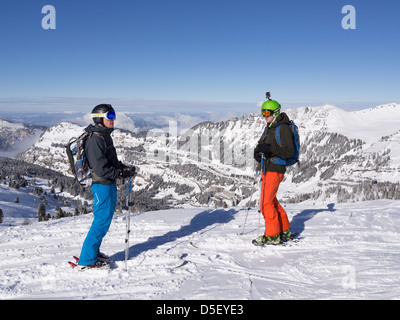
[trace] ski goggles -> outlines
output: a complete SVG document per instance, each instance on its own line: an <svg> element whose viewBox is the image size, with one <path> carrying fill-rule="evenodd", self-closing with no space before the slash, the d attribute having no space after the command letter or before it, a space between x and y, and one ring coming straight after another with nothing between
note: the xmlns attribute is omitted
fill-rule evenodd
<svg viewBox="0 0 400 320"><path fill-rule="evenodd" d="M109 120L114 120L116 117L116 113L113 111L109 111L106 113L92 113L91 116L93 118L102 117L100 118L105 118Z"/></svg>
<svg viewBox="0 0 400 320"><path fill-rule="evenodd" d="M262 116L267 117L268 117L280 111L280 108L276 110L262 110L261 112Z"/></svg>
<svg viewBox="0 0 400 320"><path fill-rule="evenodd" d="M262 116L268 117L272 115L273 113L273 111L271 110L262 110L261 112Z"/></svg>

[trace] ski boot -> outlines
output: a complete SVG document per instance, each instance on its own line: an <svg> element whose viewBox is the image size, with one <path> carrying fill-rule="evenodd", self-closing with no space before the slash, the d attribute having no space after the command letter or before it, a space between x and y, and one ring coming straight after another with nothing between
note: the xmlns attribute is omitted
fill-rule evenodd
<svg viewBox="0 0 400 320"><path fill-rule="evenodd" d="M100 261L105 262L109 264L109 263L113 262L113 261L110 257L103 253L99 252L97 255L98 261Z"/></svg>
<svg viewBox="0 0 400 320"><path fill-rule="evenodd" d="M286 230L281 233L281 238L283 242L289 241L292 240L290 228Z"/></svg>
<svg viewBox="0 0 400 320"><path fill-rule="evenodd" d="M262 235L252 241L253 244L257 246L272 245L276 245L281 243L280 234L279 234L275 236L268 236Z"/></svg>

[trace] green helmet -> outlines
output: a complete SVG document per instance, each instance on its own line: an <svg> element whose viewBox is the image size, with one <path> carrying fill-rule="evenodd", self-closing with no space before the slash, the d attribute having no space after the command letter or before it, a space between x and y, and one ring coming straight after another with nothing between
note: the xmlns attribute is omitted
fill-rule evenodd
<svg viewBox="0 0 400 320"><path fill-rule="evenodd" d="M261 109L261 113L264 115L268 110L271 113L266 116L273 114L276 118L280 113L280 110L281 106L277 101L273 100L268 100L263 103Z"/></svg>

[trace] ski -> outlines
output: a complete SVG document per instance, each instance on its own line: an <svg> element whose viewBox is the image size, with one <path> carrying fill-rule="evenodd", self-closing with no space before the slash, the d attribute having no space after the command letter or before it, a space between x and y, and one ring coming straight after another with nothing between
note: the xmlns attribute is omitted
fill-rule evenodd
<svg viewBox="0 0 400 320"><path fill-rule="evenodd" d="M107 263L109 263L109 264L114 262L111 258L104 254L100 253L97 257L99 261ZM75 263L79 264L79 258L77 256L73 256L73 259L77 262Z"/></svg>
<svg viewBox="0 0 400 320"><path fill-rule="evenodd" d="M264 247L265 246L285 246L290 245L290 244L299 242L298 238L296 237L300 234L298 233L294 233L292 234L291 234L289 239L285 240L281 239L280 241L276 243L272 242L263 244L262 245L260 244L254 239L252 242L253 245L258 246Z"/></svg>
<svg viewBox="0 0 400 320"><path fill-rule="evenodd" d="M79 265L79 258L75 256L73 256L73 260L74 258L75 262L68 261L68 264L73 268L71 269L75 269L79 271L83 271L93 269L99 269L106 270L110 269L110 265L108 262L99 260L100 261L96 262L96 265L91 267L83 265Z"/></svg>

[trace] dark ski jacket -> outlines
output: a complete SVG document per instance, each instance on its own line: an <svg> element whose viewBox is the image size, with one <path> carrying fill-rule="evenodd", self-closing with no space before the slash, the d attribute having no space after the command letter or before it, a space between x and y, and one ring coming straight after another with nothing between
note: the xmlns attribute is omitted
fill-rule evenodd
<svg viewBox="0 0 400 320"><path fill-rule="evenodd" d="M266 129L259 140L257 145L253 153L258 153L258 149L260 144L265 143L271 145L271 151L273 156L265 161L264 162L264 172L267 171L271 172L284 173L286 172L286 166L275 164L270 160L275 156L282 158L288 158L293 155L294 151L293 138L293 134L289 126L290 122L289 118L286 114L282 112L276 119L272 125ZM278 145L275 136L275 131L276 127L281 124L283 125L280 128L280 134L282 145L282 147Z"/></svg>
<svg viewBox="0 0 400 320"><path fill-rule="evenodd" d="M118 159L111 135L113 129L103 127L97 124L93 125L91 124L84 130L89 133L93 133L87 140L85 144L85 152L91 169L93 184L102 184L106 185L113 184L120 175L122 170L123 164Z"/></svg>

